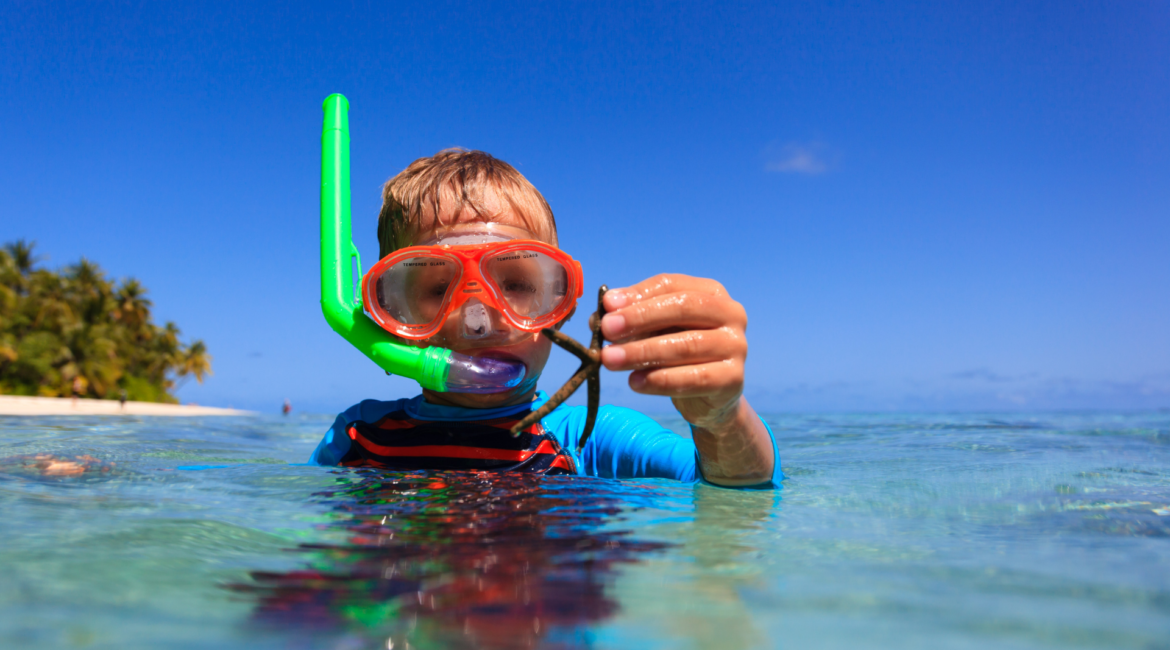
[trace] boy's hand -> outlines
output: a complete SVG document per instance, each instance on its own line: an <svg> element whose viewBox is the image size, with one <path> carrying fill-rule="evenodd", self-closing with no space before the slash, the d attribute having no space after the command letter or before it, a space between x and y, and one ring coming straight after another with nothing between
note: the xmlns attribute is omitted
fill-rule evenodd
<svg viewBox="0 0 1170 650"><path fill-rule="evenodd" d="M669 396L680 413L691 424L704 429L718 429L735 417L744 382L744 364L747 353L746 330L747 320L745 309L730 297L722 285L714 280L675 274L660 274L630 287L611 290L603 297L607 313L601 322L605 339L614 343L602 350L602 363L611 371L633 370L629 378L630 388L639 393Z"/></svg>
<svg viewBox="0 0 1170 650"><path fill-rule="evenodd" d="M703 477L710 482L729 486L758 484L772 479L775 469L773 443L766 427L742 395L747 344L745 334L747 319L744 307L730 298L722 285L714 280L664 273L627 288L611 290L603 298L607 313L600 323L604 337L614 344L602 349L602 362L608 370L633 370L628 383L635 392L670 396L677 410L691 424Z"/></svg>

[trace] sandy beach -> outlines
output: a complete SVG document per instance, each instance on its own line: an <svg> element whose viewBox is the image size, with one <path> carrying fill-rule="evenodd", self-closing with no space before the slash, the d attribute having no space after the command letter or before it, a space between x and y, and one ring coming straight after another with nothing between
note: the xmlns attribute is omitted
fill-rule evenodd
<svg viewBox="0 0 1170 650"><path fill-rule="evenodd" d="M189 405L182 405L129 401L122 405L117 400L109 400L8 396L0 395L0 415L39 416L88 415L207 416L227 416L254 415L251 411Z"/></svg>

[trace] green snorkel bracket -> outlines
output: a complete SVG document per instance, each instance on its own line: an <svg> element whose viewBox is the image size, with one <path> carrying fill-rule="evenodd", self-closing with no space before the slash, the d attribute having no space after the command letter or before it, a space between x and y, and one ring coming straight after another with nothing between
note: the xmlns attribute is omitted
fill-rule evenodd
<svg viewBox="0 0 1170 650"><path fill-rule="evenodd" d="M494 359L479 359L438 347L419 348L399 343L364 313L353 275L353 261L357 262L359 281L361 276L360 256L351 238L350 148L347 99L340 94L331 94L324 102L324 123L322 136L321 207L321 304L325 318L334 330L386 372L416 380L424 388L442 392L453 390L461 392L490 393L509 389L520 384L525 373L525 366Z"/></svg>

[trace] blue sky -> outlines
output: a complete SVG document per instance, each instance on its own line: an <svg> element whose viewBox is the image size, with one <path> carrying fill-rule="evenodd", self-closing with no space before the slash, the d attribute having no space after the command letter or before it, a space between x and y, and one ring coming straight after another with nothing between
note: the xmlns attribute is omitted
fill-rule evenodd
<svg viewBox="0 0 1170 650"><path fill-rule="evenodd" d="M184 385L183 401L271 410L288 397L299 410L333 412L361 398L414 394L409 381L387 377L330 331L320 314L317 257L321 101L335 91L351 100L355 237L367 267L375 258L379 185L412 160L451 145L482 149L514 164L546 195L557 215L562 246L584 264L587 285L622 286L665 270L714 277L749 309L748 396L763 410L1170 408L1170 6L1160 2L1064 3L552 3L93 3L9 2L0 14L0 193L0 240L32 239L51 267L90 257L116 277L136 276L150 289L157 315L209 344L216 374L203 385ZM668 401L631 395L621 374L604 376L606 400L664 413ZM556 351L546 383L558 384L576 364ZM584 336L582 317L568 331Z"/></svg>

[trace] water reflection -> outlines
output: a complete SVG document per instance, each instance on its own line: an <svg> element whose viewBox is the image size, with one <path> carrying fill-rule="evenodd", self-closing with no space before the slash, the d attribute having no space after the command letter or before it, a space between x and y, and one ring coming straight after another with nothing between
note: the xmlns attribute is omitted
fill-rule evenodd
<svg viewBox="0 0 1170 650"><path fill-rule="evenodd" d="M753 596L777 586L765 577L775 560L777 520L781 498L780 491L733 490L696 484L690 492L688 503L680 503L690 516L668 518L659 523L639 529L639 533L672 540L678 545L649 563L649 569L625 573L618 584L625 619L638 622L621 631L625 635L648 640L644 645L633 644L629 647L680 647L701 650L745 650L749 648L778 647L779 639L769 639L753 606Z"/></svg>
<svg viewBox="0 0 1170 650"><path fill-rule="evenodd" d="M332 544L306 544L299 547L311 557L308 568L286 573L252 572L252 582L230 587L256 597L255 619L262 624L343 638L347 647L492 648L577 647L589 645L588 628L617 612L617 602L606 592L616 577L616 568L667 546L661 543L636 540L611 526L630 505L632 490L641 499L654 496L645 487L595 479L463 472L392 473L373 470L343 471L336 489L317 495L331 505L336 519L326 527L344 532L344 541ZM319 638L305 643L318 648Z"/></svg>

